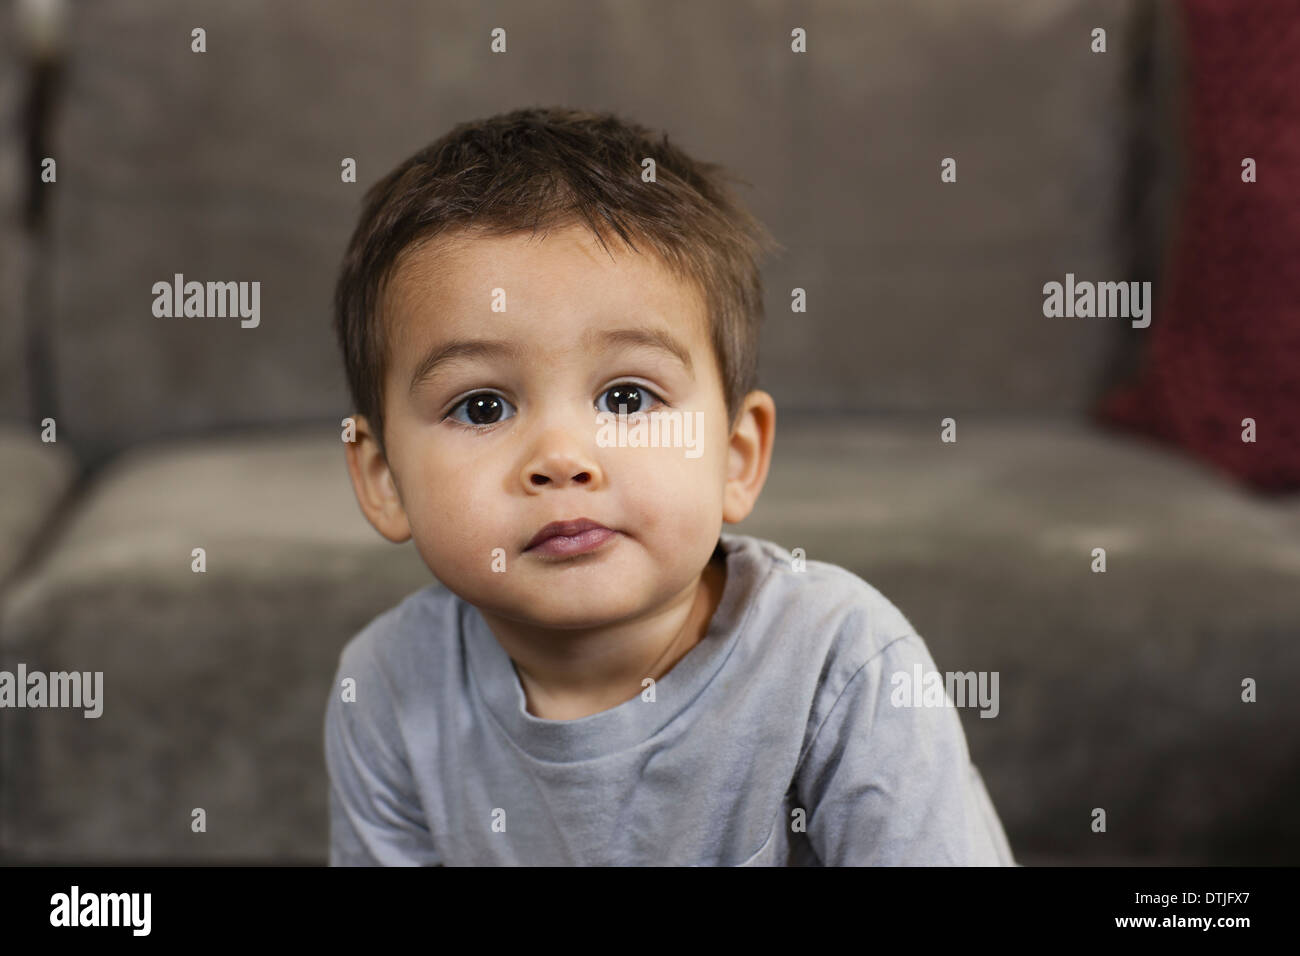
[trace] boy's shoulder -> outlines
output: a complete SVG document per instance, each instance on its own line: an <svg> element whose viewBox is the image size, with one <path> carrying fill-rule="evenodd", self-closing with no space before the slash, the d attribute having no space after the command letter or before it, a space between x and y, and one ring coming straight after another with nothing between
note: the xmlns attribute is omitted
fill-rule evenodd
<svg viewBox="0 0 1300 956"><path fill-rule="evenodd" d="M404 676L426 671L431 660L436 661L455 651L463 601L440 582L436 581L405 596L398 603L377 615L346 642L339 656L340 669L351 674L375 674L394 686Z"/></svg>
<svg viewBox="0 0 1300 956"><path fill-rule="evenodd" d="M748 629L755 623L764 634L764 642L797 643L801 654L810 654L819 660L832 660L853 671L897 641L907 638L923 648L924 643L905 614L882 592L852 570L831 561L810 557L799 546L786 547L769 540L750 536L729 535L752 559L767 566L754 598L754 607L745 613L755 614L756 620L741 625Z"/></svg>

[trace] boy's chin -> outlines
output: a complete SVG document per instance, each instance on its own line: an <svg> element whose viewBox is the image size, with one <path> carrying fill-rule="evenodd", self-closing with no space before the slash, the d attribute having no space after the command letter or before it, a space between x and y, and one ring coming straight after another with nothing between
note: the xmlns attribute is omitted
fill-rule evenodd
<svg viewBox="0 0 1300 956"><path fill-rule="evenodd" d="M482 601L470 601L483 612L501 617L529 627L552 630L580 630L610 626L633 617L644 610L632 597L626 587L618 588L610 581L611 593L607 595L593 592L591 587L576 588L572 590L550 588L541 593L510 594L508 602L502 600L505 596L499 593L483 597Z"/></svg>

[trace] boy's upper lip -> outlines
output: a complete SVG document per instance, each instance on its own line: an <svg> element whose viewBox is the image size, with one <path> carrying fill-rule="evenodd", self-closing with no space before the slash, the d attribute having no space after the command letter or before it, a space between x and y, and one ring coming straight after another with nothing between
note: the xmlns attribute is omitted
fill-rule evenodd
<svg viewBox="0 0 1300 956"><path fill-rule="evenodd" d="M546 540L557 535L572 536L588 530L597 529L608 529L600 523L588 518L582 517L571 519L551 522L542 528L526 545L525 550L531 549Z"/></svg>

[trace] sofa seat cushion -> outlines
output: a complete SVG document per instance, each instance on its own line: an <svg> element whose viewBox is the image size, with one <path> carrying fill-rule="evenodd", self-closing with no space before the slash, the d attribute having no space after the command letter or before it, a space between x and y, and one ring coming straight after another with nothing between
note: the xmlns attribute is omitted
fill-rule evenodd
<svg viewBox="0 0 1300 956"><path fill-rule="evenodd" d="M2 850L41 859L318 859L324 852L327 800L321 733L326 696L343 644L378 613L433 579L411 545L393 546L367 525L351 489L338 430L323 427L240 438L178 443L141 449L120 458L95 482L38 572L16 585L3 609L1 667L104 672L103 714L88 720L78 711L0 710L5 757ZM190 832L191 810L206 809L208 832ZM192 571L194 548L204 548L206 571Z"/></svg>
<svg viewBox="0 0 1300 956"><path fill-rule="evenodd" d="M32 553L39 535L49 524L59 504L75 480L77 471L76 458L62 444L41 442L37 431L16 426L0 425L0 524L0 583L6 582Z"/></svg>

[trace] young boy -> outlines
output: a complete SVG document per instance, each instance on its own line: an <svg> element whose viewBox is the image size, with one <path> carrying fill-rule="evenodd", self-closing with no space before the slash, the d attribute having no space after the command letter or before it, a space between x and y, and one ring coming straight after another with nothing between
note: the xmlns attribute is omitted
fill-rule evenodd
<svg viewBox="0 0 1300 956"><path fill-rule="evenodd" d="M331 864L564 865L1013 864L1012 855L952 708L893 705L890 678L934 667L926 646L897 607L850 571L815 560L803 562L775 543L720 530L749 516L766 480L776 426L773 398L755 387L762 288L755 259L772 239L733 199L719 169L612 115L531 108L456 127L370 189L337 285L336 323L357 415L346 463L364 516L389 541L413 541L437 581L378 617L345 646L325 717L325 751L331 779Z"/></svg>

